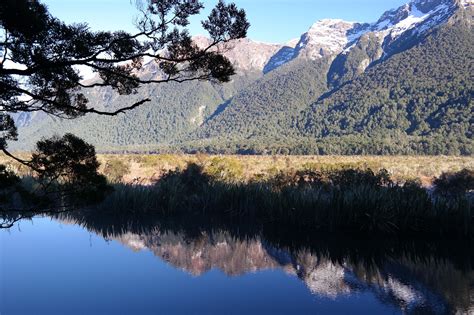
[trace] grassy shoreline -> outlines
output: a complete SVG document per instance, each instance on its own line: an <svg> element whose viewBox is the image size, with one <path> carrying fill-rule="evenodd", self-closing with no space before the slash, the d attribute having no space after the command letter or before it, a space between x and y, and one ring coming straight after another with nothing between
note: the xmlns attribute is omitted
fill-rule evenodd
<svg viewBox="0 0 474 315"><path fill-rule="evenodd" d="M294 171L310 168L315 169L333 169L350 168L365 169L369 168L375 171L386 169L394 180L402 182L406 180L419 179L424 186L430 186L434 178L439 176L444 172L455 172L464 169L474 170L474 157L462 156L286 156L282 155L268 156L216 155L196 154L198 155L172 154L151 155L143 154L98 154L98 159L101 164L100 171L112 181L119 181L125 183L140 182L144 184L149 184L158 179L169 171L185 168L188 163L199 163L214 173L221 172L224 178L227 174L237 180L245 182L258 178L273 176L279 172ZM20 175L28 175L29 170L4 155L0 154L0 163L9 167ZM28 159L29 153L19 153L20 157Z"/></svg>
<svg viewBox="0 0 474 315"><path fill-rule="evenodd" d="M125 183L140 182L148 184L158 179L169 171L185 168L188 163L196 163L204 166L204 168L214 175L219 175L224 178L229 177L242 182L248 182L256 178L269 177L273 176L280 172L293 171L304 169L333 169L350 168L365 169L369 168L375 171L386 169L394 180L401 181L419 179L424 186L430 186L434 178L439 176L444 172L455 172L464 169L474 169L474 157L442 156L431 157L427 156L248 156L226 155L120 155L99 155L98 158L102 165L101 170L105 175L111 177L106 168L107 163L119 161L125 166L122 171L115 175L121 176L120 181Z"/></svg>
<svg viewBox="0 0 474 315"><path fill-rule="evenodd" d="M100 204L91 208L104 220L116 218L127 221L137 219L141 222L160 220L189 220L199 222L211 221L228 227L234 224L241 226L251 225L258 229L285 229L305 231L310 234L329 233L398 237L474 238L474 200L472 192L474 185L474 159L469 157L295 157L278 156L262 157L190 155L183 156L173 155L100 155L99 159L102 163L101 170L113 185L114 191Z"/></svg>
<svg viewBox="0 0 474 315"><path fill-rule="evenodd" d="M140 218L139 220L189 220L199 222L207 221L218 222L227 226L234 224L241 226L253 225L257 228L272 228L296 230L303 230L309 233L345 233L349 234L414 237L420 236L458 238L472 238L474 234L474 210L472 197L463 187L451 180L457 176L450 175L438 185L446 190L429 191L420 185L419 181L407 181L400 183L394 182L386 170L375 172L371 170L351 169L310 170L294 172L281 172L272 177L246 182L217 177L206 172L203 166L190 163L186 168L168 173L153 185L116 184L114 193L95 209L100 215L125 218ZM462 188L456 191L452 189L457 185ZM473 178L472 172L468 173L468 177Z"/></svg>

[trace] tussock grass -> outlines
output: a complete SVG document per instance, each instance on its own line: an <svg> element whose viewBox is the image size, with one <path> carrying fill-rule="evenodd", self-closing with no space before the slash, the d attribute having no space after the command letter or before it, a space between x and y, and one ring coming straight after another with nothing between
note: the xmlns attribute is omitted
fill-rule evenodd
<svg viewBox="0 0 474 315"><path fill-rule="evenodd" d="M474 157L438 156L237 156L225 155L219 156L202 154L194 155L99 155L99 159L104 166L108 160L119 159L130 166L130 173L124 177L124 182L130 183L138 180L149 185L171 170L182 169L189 163L196 163L204 166L205 171L214 174L219 172L228 179L246 182L271 177L280 172L292 171L309 169L314 170L334 170L346 168L379 170L386 169L390 174L393 180L401 182L409 180L419 179L425 187L431 185L434 178L445 172L455 172L465 169L474 169Z"/></svg>
<svg viewBox="0 0 474 315"><path fill-rule="evenodd" d="M190 155L168 154L156 155L99 154L98 159L101 164L101 171L112 180L112 176L106 172L106 164L111 161L123 163L129 170L122 178L123 183L137 183L150 184L159 179L170 170L183 169L189 163L198 163L211 173L221 170L225 177L231 177L223 173L230 173L234 180L246 182L274 176L280 172L310 169L315 170L326 170L347 168L358 169L370 169L375 170L386 169L390 174L392 179L399 182L410 180L419 179L425 187L431 185L435 177L439 177L442 173L451 172L457 172L463 169L474 170L474 157L442 156L266 156L208 155L204 154ZM20 176L26 176L31 174L30 170L5 156L0 154L0 164L6 165ZM28 153L19 153L22 158L28 159Z"/></svg>
<svg viewBox="0 0 474 315"><path fill-rule="evenodd" d="M276 176L248 182L232 181L206 173L205 167L195 164L189 164L187 168L169 172L153 185L148 186L124 184L115 185L115 191L97 210L121 216L152 216L163 219L174 218L220 220L275 228L279 227L331 233L353 233L357 234L410 236L425 235L454 238L474 236L473 222L473 205L467 192L453 196L432 195L415 181L408 181L401 183L394 182L386 170L379 171L350 169L346 168L316 171L311 170L292 172L280 172Z"/></svg>
<svg viewBox="0 0 474 315"><path fill-rule="evenodd" d="M115 190L96 209L99 213L122 218L144 217L158 219L215 220L244 225L256 225L262 228L306 230L310 232L351 233L374 235L409 236L427 235L439 237L474 237L473 219L472 172L474 168L474 159L470 157L325 157L248 156L168 155L103 155L98 158L102 163L102 171L108 174ZM29 173L12 161L5 163L8 169L27 177ZM437 185L432 189L425 188L433 183ZM457 189L451 189L454 182Z"/></svg>

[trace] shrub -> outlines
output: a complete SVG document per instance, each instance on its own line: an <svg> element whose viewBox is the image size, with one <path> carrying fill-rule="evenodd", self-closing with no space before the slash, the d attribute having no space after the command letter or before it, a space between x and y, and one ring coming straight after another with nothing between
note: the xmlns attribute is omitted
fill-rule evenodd
<svg viewBox="0 0 474 315"><path fill-rule="evenodd" d="M432 198L418 181L408 181L403 184L393 183L387 171L383 170L376 173L370 170L304 171L280 172L271 178L256 182L226 182L209 175L201 165L190 163L186 168L168 172L151 187L126 185L120 188L120 194L108 199L108 206L114 209L122 209L121 215L127 216L129 212L137 214L156 215L161 220L206 220L244 224L251 223L262 227L304 230L327 233L354 233L408 236L417 235L433 235L455 237L473 237L471 209L465 198Z"/></svg>
<svg viewBox="0 0 474 315"><path fill-rule="evenodd" d="M332 172L330 172L328 177L333 185L343 187L363 185L374 186L391 186L393 183L387 170L383 169L376 173L369 169L365 170L353 169L343 169L343 170Z"/></svg>
<svg viewBox="0 0 474 315"><path fill-rule="evenodd" d="M368 186L375 187L392 186L393 183L387 170L383 169L376 173L369 169L365 170L355 169L316 170L309 169L294 172L292 171L280 171L268 180L269 184L278 189L289 186L312 187L323 187L327 188L331 186L335 188L345 188L359 186Z"/></svg>
<svg viewBox="0 0 474 315"><path fill-rule="evenodd" d="M0 165L0 191L2 191L10 188L19 183L19 178L12 172L7 169L5 165Z"/></svg>
<svg viewBox="0 0 474 315"><path fill-rule="evenodd" d="M215 157L210 160L205 170L207 174L216 179L231 182L235 181L238 179L242 178L244 171L243 165L237 159L231 158L227 158Z"/></svg>
<svg viewBox="0 0 474 315"><path fill-rule="evenodd" d="M474 171L472 170L464 169L458 172L447 172L442 174L439 178L435 179L434 183L435 193L442 195L462 195L474 190Z"/></svg>
<svg viewBox="0 0 474 315"><path fill-rule="evenodd" d="M128 174L130 171L130 166L126 163L120 160L116 159L112 159L112 160L107 161L104 169L105 176L106 175L110 181L114 182L118 182L122 181L124 176Z"/></svg>
<svg viewBox="0 0 474 315"><path fill-rule="evenodd" d="M102 175L98 173L99 163L96 156L95 148L72 134L67 134L62 137L55 136L51 138L42 140L37 143L36 149L32 154L32 159L28 164L38 175L38 179L42 189L42 193L47 195L58 194L58 200L67 198L79 204L97 202L103 199L110 189L107 185L106 178Z"/></svg>
<svg viewBox="0 0 474 315"><path fill-rule="evenodd" d="M18 184L20 183L20 179L12 172L5 167L7 166L1 165L0 166L0 205L8 202L12 199L12 195L17 189Z"/></svg>

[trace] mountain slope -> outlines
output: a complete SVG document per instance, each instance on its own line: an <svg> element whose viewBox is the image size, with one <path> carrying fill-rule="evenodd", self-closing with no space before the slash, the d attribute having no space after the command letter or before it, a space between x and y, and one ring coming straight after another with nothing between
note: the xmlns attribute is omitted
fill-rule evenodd
<svg viewBox="0 0 474 315"><path fill-rule="evenodd" d="M259 153L268 152L358 154L416 153L439 154L473 154L473 84L474 64L473 60L474 40L472 29L472 8L459 1L418 0L384 15L381 20L385 20L391 16L393 25L388 30L367 32L356 40L332 62L329 70L321 65L309 75L304 75L310 68L307 64L296 71L301 89L308 91L308 87L300 82L318 81L319 100L308 107L304 97L299 96L297 84L278 84L280 68L274 71L274 80L267 84L258 81L231 101L225 110L204 125L198 132L202 142L186 143L185 148L204 148L213 152L242 152ZM425 10L423 17L409 23L411 12ZM341 56L345 56L342 64L347 71L338 79L335 70L341 63ZM320 76L327 73L327 88ZM393 50L395 43L397 47L406 47L398 51ZM431 20L437 20L440 24L433 25ZM405 25L406 29L402 33L400 25ZM291 68L292 60L286 67ZM380 21L374 25L380 27ZM304 58L299 58L301 65Z"/></svg>
<svg viewBox="0 0 474 315"><path fill-rule="evenodd" d="M20 125L21 140L13 148L31 148L37 138L55 133L74 132L97 146L99 150L148 150L152 151L175 150L190 152L201 151L223 153L364 154L474 154L473 125L474 40L472 27L474 6L473 0L413 0L407 4L386 12L376 23L355 23L338 20L323 20L316 23L296 41L283 45L259 43L246 39L236 42L226 54L236 66L238 73L229 84L217 85L206 82L197 82L143 87L137 98L151 97L153 102L125 115L111 118L90 115L75 121L61 121L41 115L20 114L15 121ZM106 89L90 91L91 103L102 109L113 109L131 102L134 98L119 98ZM160 73L153 61L149 62L141 72L141 76L156 76ZM193 38L200 45L206 45L209 40L202 36Z"/></svg>
<svg viewBox="0 0 474 315"><path fill-rule="evenodd" d="M302 134L318 138L353 136L368 137L375 135L397 133L398 137L414 137L416 150L437 154L448 152L467 154L473 154L474 98L474 41L471 19L461 16L455 16L449 23L436 31L412 49L402 52L371 68L357 78L311 106L300 119L298 126Z"/></svg>
<svg viewBox="0 0 474 315"><path fill-rule="evenodd" d="M375 23L366 27L365 33L342 52L336 59L331 68L328 79L332 87L336 87L355 78L364 72L369 66L387 59L397 53L402 52L414 46L430 34L432 30L448 21L456 12L464 10L467 4L459 0L415 0L396 9L388 11Z"/></svg>
<svg viewBox="0 0 474 315"><path fill-rule="evenodd" d="M248 39L244 39L232 42L225 54L235 66L237 73L228 84L212 84L208 82L169 83L142 87L136 96L119 96L107 88L87 90L86 94L91 102L98 109L111 111L132 103L140 99L149 97L152 101L139 108L124 115L109 117L90 115L72 121L53 118L41 113L22 113L15 116L20 133L20 141L11 143L11 149L31 149L39 138L67 132L72 132L82 137L102 150L116 150L122 148L141 148L151 145L165 145L172 140L189 132L199 127L207 118L213 114L219 105L225 102L245 87L263 76L263 69L273 55L280 49L282 45L254 42ZM161 75L155 62L149 61L139 73L140 77L157 78ZM204 46L209 44L209 39L198 35L194 40L198 45Z"/></svg>
<svg viewBox="0 0 474 315"><path fill-rule="evenodd" d="M305 109L306 105L318 99L318 97L326 91L326 81L325 74L329 66L328 60L323 59L311 61L296 60L270 73L250 86L228 101L220 111L212 117L197 131L197 136L211 140L214 138L223 138L230 139L234 134L237 139L245 139L257 136L285 135L290 129L288 122L288 117L296 114Z"/></svg>

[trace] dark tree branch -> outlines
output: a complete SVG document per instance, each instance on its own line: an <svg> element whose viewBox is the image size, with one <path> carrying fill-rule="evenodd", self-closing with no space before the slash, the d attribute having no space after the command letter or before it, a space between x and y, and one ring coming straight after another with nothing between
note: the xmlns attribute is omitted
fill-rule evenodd
<svg viewBox="0 0 474 315"><path fill-rule="evenodd" d="M4 146L0 146L1 151L6 155L14 160L19 163L30 168L39 173L43 172L42 171L41 169L38 169L33 166L32 165L30 161L27 161L19 158L10 153Z"/></svg>
<svg viewBox="0 0 474 315"><path fill-rule="evenodd" d="M148 97L147 99L141 100L129 106L121 108L115 111L111 112L100 111L93 108L81 108L70 106L66 106L71 110L79 112L85 114L89 113L93 113L106 116L115 116L121 113L132 110L146 103L152 101ZM50 99L48 99L24 89L16 87L10 87L10 88L29 96L39 101L60 107L65 107L65 105ZM41 107L36 109L30 109L31 112L38 111L48 111L44 108Z"/></svg>
<svg viewBox="0 0 474 315"><path fill-rule="evenodd" d="M94 108L90 108L83 112L88 113L92 113L107 116L115 116L121 113L125 113L126 112L134 109L140 106L145 103L149 102L152 100L147 98L147 99L142 100L135 103L129 106L120 108L120 109L113 112L107 112L95 110Z"/></svg>

